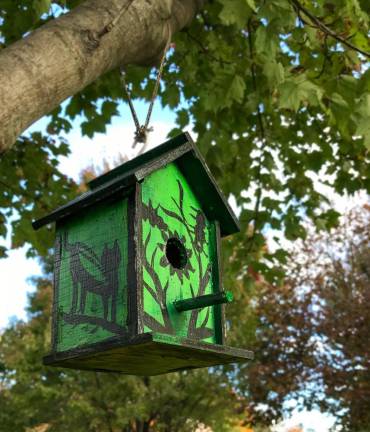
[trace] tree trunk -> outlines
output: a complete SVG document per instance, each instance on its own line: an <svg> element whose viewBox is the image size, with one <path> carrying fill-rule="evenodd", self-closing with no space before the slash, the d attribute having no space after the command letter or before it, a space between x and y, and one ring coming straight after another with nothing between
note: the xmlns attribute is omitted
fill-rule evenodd
<svg viewBox="0 0 370 432"><path fill-rule="evenodd" d="M58 106L62 101L78 92L106 72L118 66L127 64L146 65L154 64L160 56L167 40L169 32L175 33L190 23L204 0L88 0L69 13L49 22L26 37L0 52L0 154L9 149L21 133L34 122Z"/></svg>

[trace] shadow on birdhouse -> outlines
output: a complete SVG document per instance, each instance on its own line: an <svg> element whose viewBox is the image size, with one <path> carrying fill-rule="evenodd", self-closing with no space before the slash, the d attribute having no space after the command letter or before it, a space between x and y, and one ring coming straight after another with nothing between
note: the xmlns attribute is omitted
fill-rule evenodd
<svg viewBox="0 0 370 432"><path fill-rule="evenodd" d="M225 346L225 329L224 304L232 300L231 293L223 291L220 265L220 238L239 231L237 220L188 134L181 135L91 181L88 192L34 223L35 230L52 222L56 223L53 314L52 319L52 353L44 358L44 364L79 369L120 372L137 375L155 375L175 371L245 361L254 357L252 352Z"/></svg>

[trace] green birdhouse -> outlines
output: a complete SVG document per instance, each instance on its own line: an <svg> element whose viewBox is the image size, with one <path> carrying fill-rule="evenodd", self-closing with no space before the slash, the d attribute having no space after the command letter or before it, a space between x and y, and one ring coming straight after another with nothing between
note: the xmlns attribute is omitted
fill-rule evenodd
<svg viewBox="0 0 370 432"><path fill-rule="evenodd" d="M225 346L225 329L224 304L230 301L232 296L223 290L220 263L220 238L239 231L237 220L188 134L184 133L179 136L91 181L89 191L34 223L35 230L52 222L56 223L53 314L52 319L52 353L43 359L46 365L102 371L118 371L126 374L153 375L175 371L245 361L254 357L252 352Z"/></svg>

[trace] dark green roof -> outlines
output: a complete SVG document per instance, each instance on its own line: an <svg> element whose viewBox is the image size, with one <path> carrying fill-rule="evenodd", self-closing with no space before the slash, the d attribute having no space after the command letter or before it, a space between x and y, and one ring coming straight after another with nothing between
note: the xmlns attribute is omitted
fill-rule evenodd
<svg viewBox="0 0 370 432"><path fill-rule="evenodd" d="M176 160L177 165L187 180L194 193L200 202L203 210L209 220L219 220L222 236L240 231L238 221L224 196L218 187L203 158L187 132L178 136L149 151L93 180L89 184L90 190L44 217L34 222L33 227L37 229L45 225L62 219L78 212L83 209L119 193L124 193L131 190L135 183L142 180L152 172Z"/></svg>

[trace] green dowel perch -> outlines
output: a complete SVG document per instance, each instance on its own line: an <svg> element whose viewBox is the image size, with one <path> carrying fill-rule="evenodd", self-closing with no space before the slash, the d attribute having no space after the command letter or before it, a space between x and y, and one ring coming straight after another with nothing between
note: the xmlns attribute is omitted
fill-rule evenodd
<svg viewBox="0 0 370 432"><path fill-rule="evenodd" d="M233 295L231 291L223 291L218 293L200 296L198 297L181 300L178 300L173 303L177 311L180 312L212 306L219 304L230 303L233 299Z"/></svg>

